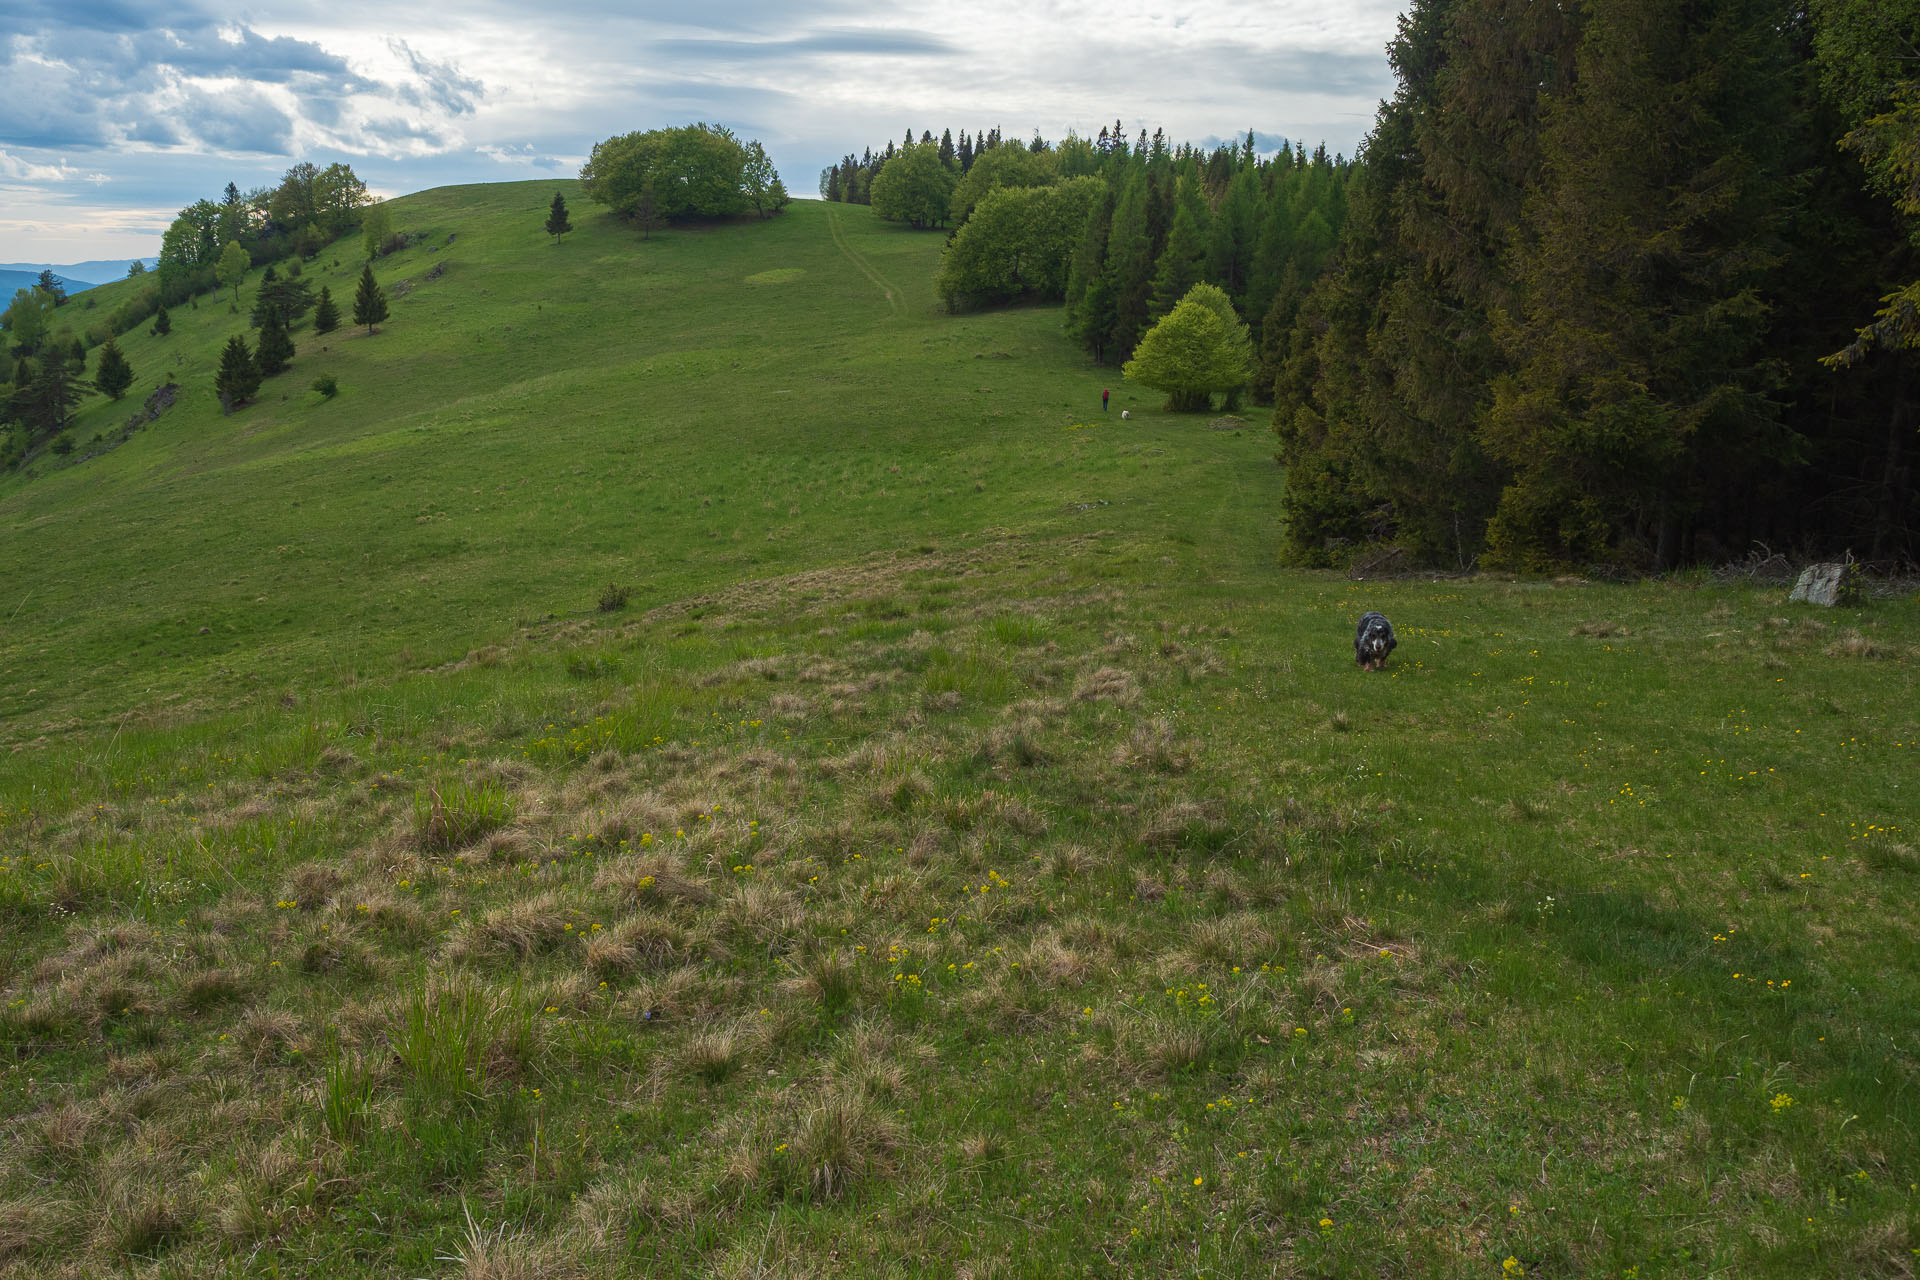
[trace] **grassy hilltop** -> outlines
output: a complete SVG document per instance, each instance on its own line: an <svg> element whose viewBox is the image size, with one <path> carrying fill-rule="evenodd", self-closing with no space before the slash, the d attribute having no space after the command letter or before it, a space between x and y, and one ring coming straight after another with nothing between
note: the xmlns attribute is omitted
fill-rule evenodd
<svg viewBox="0 0 1920 1280"><path fill-rule="evenodd" d="M1911 599L1818 614L1743 585L1335 579L1276 567L1278 475L1262 420L1176 418L1070 351L1049 308L950 318L931 298L940 238L886 227L863 208L801 203L779 219L639 238L579 205L560 247L538 234L555 183L434 190L396 203L395 225L422 238L379 266L394 312L378 334L296 332L296 365L230 418L212 402L218 347L245 322L214 297L123 343L140 380L125 403L90 407L74 437L110 436L169 367L182 402L109 453L0 486L0 1276L1338 1275L1910 1276L1920 1239L1920 945L1916 945L1920 610ZM1358 673L1347 645L1364 609L1390 613L1402 640L1387 674ZM307 270L346 308L359 267L346 243Z"/></svg>

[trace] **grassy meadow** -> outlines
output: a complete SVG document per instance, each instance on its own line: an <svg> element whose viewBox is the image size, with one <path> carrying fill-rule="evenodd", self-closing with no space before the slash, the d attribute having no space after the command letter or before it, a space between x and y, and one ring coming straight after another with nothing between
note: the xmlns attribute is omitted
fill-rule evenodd
<svg viewBox="0 0 1920 1280"><path fill-rule="evenodd" d="M1627 586L1498 578L1359 581L1276 566L1278 473L1262 417L1176 417L1069 349L1052 308L946 317L929 283L943 237L890 228L859 207L801 204L779 219L640 238L575 202L576 231L557 247L538 232L556 184L438 189L396 203L395 225L423 238L379 267L394 313L377 334L296 332L296 365L230 418L210 390L219 345L245 322L214 297L123 343L140 381L125 402L88 408L71 459L0 487L0 1277L199 1276L1912 1276L1920 1247L1920 840L1920 602L1902 597L1829 612L1700 575ZM1352 625L1370 607L1393 617L1402 643L1384 674L1354 668ZM98 457L127 415L169 368L185 389L177 407ZM345 242L306 270L347 307L359 265Z"/></svg>

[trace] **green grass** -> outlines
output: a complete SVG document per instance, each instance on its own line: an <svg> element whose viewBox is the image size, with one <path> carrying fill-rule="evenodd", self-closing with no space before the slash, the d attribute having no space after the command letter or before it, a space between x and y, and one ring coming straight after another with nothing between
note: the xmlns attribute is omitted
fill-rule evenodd
<svg viewBox="0 0 1920 1280"><path fill-rule="evenodd" d="M1832 614L1695 578L1637 584L1335 579L1274 568L1276 475L1264 436L1136 410L1086 425L1104 375L1077 362L1045 309L949 319L933 312L927 282L939 242L816 205L773 222L638 239L593 220L557 250L539 236L550 184L425 193L399 225L456 231L447 276L397 302L391 328L295 365L302 386L336 353L337 401L269 400L228 420L192 401L116 451L0 493L9 610L0 846L0 1275L1176 1275L1903 1276L1914 1265L1920 865L1913 834L1920 606L1905 598ZM1350 632L1367 607L1394 617L1403 643L1383 675L1354 669ZM205 302L175 327L209 353L226 334ZM598 608L609 581L634 589L625 609Z"/></svg>

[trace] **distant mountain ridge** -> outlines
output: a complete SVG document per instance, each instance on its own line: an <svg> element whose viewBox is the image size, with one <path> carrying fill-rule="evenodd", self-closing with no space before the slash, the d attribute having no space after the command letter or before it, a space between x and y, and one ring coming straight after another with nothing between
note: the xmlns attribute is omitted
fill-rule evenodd
<svg viewBox="0 0 1920 1280"><path fill-rule="evenodd" d="M15 290L35 283L43 270L50 270L62 280L70 294L82 292L103 283L123 278L134 259L94 260L66 265L41 263L0 263L0 286L9 295Z"/></svg>

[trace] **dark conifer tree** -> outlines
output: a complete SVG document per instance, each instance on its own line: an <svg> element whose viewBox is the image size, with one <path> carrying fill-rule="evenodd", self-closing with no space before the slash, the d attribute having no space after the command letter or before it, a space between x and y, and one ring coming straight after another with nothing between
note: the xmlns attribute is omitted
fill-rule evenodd
<svg viewBox="0 0 1920 1280"><path fill-rule="evenodd" d="M22 417L28 428L30 437L42 439L53 436L67 427L79 398L70 365L59 352L50 352L40 359L25 390Z"/></svg>
<svg viewBox="0 0 1920 1280"><path fill-rule="evenodd" d="M295 348L288 330L276 311L269 310L262 325L254 357L256 366L262 378L273 376L285 371L295 354Z"/></svg>
<svg viewBox="0 0 1920 1280"><path fill-rule="evenodd" d="M943 164L950 170L955 169L958 163L958 159L951 128L944 130L940 141L938 154Z"/></svg>
<svg viewBox="0 0 1920 1280"><path fill-rule="evenodd" d="M1107 252L1114 216L1115 198L1112 186L1106 186L1095 204L1070 264L1066 294L1066 328L1069 335L1081 343L1097 361L1105 362L1114 324L1114 298L1111 280L1106 273Z"/></svg>
<svg viewBox="0 0 1920 1280"><path fill-rule="evenodd" d="M1543 177L1523 207L1515 278L1523 304L1502 336L1517 373L1498 387L1486 431L1490 448L1516 471L1488 528L1489 557L1511 567L1552 568L1617 556L1666 568L1679 558L1684 528L1703 481L1701 457L1726 443L1755 463L1784 463L1797 447L1778 426L1777 367L1764 356L1768 285L1790 179L1776 168L1790 83L1785 5L1777 0L1723 0L1679 8L1651 0L1595 0L1581 44L1578 84L1542 118Z"/></svg>
<svg viewBox="0 0 1920 1280"><path fill-rule="evenodd" d="M339 326L339 312L337 306L333 301L328 287L323 285L315 309L313 324L315 334L329 333Z"/></svg>
<svg viewBox="0 0 1920 1280"><path fill-rule="evenodd" d="M562 193L555 192L545 226L546 233L554 237L557 246L560 242L564 234L572 229L567 208Z"/></svg>
<svg viewBox="0 0 1920 1280"><path fill-rule="evenodd" d="M1192 179L1180 179L1181 193L1165 246L1157 260L1149 299L1148 318L1150 324L1168 314L1193 286L1203 280L1206 248L1205 234L1200 222L1206 217L1204 201Z"/></svg>
<svg viewBox="0 0 1920 1280"><path fill-rule="evenodd" d="M1104 276L1112 295L1113 325L1105 345L1106 359L1111 363L1124 363L1147 327L1155 258L1147 226L1147 180L1144 172L1135 167L1117 199L1108 244Z"/></svg>
<svg viewBox="0 0 1920 1280"><path fill-rule="evenodd" d="M388 317L388 302L383 290L376 282L370 261L365 264L357 289L353 310L353 323L366 325L370 335L375 331L375 326Z"/></svg>
<svg viewBox="0 0 1920 1280"><path fill-rule="evenodd" d="M167 308L162 304L156 311L152 328L153 335L163 337L169 334L171 330L171 323Z"/></svg>
<svg viewBox="0 0 1920 1280"><path fill-rule="evenodd" d="M220 367L216 376L216 390L225 412L231 413L234 408L253 398L258 391L261 381L261 374L243 337L237 334L231 337L223 350Z"/></svg>
<svg viewBox="0 0 1920 1280"><path fill-rule="evenodd" d="M109 338L101 350L94 382L96 388L116 401L122 398L130 387L134 377L132 369L117 345L116 340Z"/></svg>

